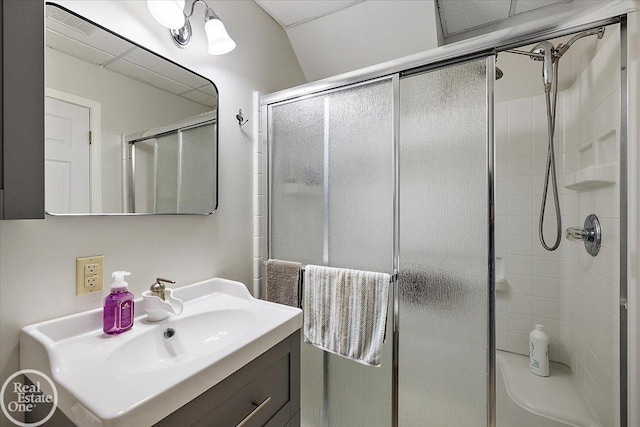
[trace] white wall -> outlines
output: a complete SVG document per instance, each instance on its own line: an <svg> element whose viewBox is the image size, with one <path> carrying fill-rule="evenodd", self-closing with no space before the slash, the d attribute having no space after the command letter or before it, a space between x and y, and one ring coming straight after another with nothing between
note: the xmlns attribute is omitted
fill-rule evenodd
<svg viewBox="0 0 640 427"><path fill-rule="evenodd" d="M129 282L133 292L139 296L158 276L171 278L183 285L215 276L230 278L250 284L252 277L252 161L253 139L250 131L238 127L235 115L241 107L247 117L254 122L253 90L267 93L304 83L305 79L284 31L252 1L208 1L224 21L238 47L232 53L217 57L206 54L206 44L202 22L193 20L194 38L189 49L181 50L174 46L167 33L150 15L144 1L65 0L62 5L211 79L218 87L220 99L219 130L219 210L211 216L97 217L48 217L44 220L0 221L0 383L19 368L19 330L25 325L101 306L103 293L75 297L75 258L82 255L105 254L106 286L112 270L126 269L132 272Z"/></svg>
<svg viewBox="0 0 640 427"><path fill-rule="evenodd" d="M561 73L573 84L559 95L556 131L556 159L563 224L562 229L583 224L587 215L594 213L599 217L603 230L603 245L597 257L588 256L582 243L563 240L557 252L545 252L537 238L539 207L543 187L547 145L545 100L542 94L497 103L497 201L496 238L497 254L505 260L509 291L496 294L497 348L528 355L528 333L536 323L543 324L550 339L550 358L571 366L580 390L604 426L619 425L619 286L619 183L577 190L565 188L564 183L574 172L592 164L587 144L595 143L600 154L600 164L619 162L620 47L617 27L607 27L605 39L588 38L577 42L560 62ZM551 245L555 239L555 220L552 197L549 193L545 220L546 242ZM520 79L520 84L542 88L539 75L534 81ZM522 67L533 67L539 71L542 64L532 62L525 58ZM518 68L504 68L505 75L522 76Z"/></svg>
<svg viewBox="0 0 640 427"><path fill-rule="evenodd" d="M313 81L431 49L438 46L435 13L435 5L433 0L376 0L362 2L326 16L289 28L287 33L307 79Z"/></svg>

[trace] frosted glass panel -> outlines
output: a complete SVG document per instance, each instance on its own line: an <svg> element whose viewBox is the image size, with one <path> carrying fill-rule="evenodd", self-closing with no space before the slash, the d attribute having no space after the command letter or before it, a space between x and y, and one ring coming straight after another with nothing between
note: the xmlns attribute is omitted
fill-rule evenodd
<svg viewBox="0 0 640 427"><path fill-rule="evenodd" d="M270 113L271 186L270 237L271 257L316 264L386 272L391 272L393 252L393 123L392 119L393 105L391 81L387 80L274 107ZM321 351L306 344L302 344L302 380L301 421L303 426L355 426L388 427L391 423L391 395L392 329L389 321L381 368L366 367Z"/></svg>
<svg viewBox="0 0 640 427"><path fill-rule="evenodd" d="M393 256L393 93L390 81L343 90L327 96L326 105L326 125L329 136L328 154L329 224L328 246L329 266L343 267L391 273ZM380 368L370 368L328 353L328 426L348 426L387 427L391 424L392 329L387 323L387 335Z"/></svg>
<svg viewBox="0 0 640 427"><path fill-rule="evenodd" d="M272 110L271 147L271 257L304 263L323 264L324 219L324 97L319 97L274 107Z"/></svg>
<svg viewBox="0 0 640 427"><path fill-rule="evenodd" d="M156 139L155 156L155 213L175 213L177 209L178 173L178 153L179 135L176 133L165 136Z"/></svg>
<svg viewBox="0 0 640 427"><path fill-rule="evenodd" d="M215 171L216 159L216 146L210 142L216 140L216 124L210 124L181 131L180 154L180 162L178 208L178 213L203 212L211 212L215 209L216 191L216 175Z"/></svg>
<svg viewBox="0 0 640 427"><path fill-rule="evenodd" d="M334 266L391 273L393 256L393 94L390 80L384 83L362 86L328 95L326 102L329 142L329 174L329 265Z"/></svg>
<svg viewBox="0 0 640 427"><path fill-rule="evenodd" d="M488 286L487 149L486 126L487 121L485 64L483 60L401 79L400 86L400 290L399 401L399 426L486 426L487 386Z"/></svg>
<svg viewBox="0 0 640 427"><path fill-rule="evenodd" d="M155 192L154 179L154 162L156 138L135 143L135 180L134 178L135 187L134 193L135 199L135 212L154 212L154 196Z"/></svg>
<svg viewBox="0 0 640 427"><path fill-rule="evenodd" d="M323 265L324 232L324 96L272 107L270 118L271 185L270 234L271 258ZM322 351L306 344L301 344L301 421L303 426L322 426L324 417L324 360Z"/></svg>

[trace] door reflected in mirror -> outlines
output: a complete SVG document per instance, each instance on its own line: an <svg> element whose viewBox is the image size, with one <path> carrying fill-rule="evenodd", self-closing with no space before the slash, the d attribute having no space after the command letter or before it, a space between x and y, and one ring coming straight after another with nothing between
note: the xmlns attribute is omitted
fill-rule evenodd
<svg viewBox="0 0 640 427"><path fill-rule="evenodd" d="M59 6L48 4L46 13L45 82L45 202L46 212L53 215L156 214L206 214L217 209L217 122L218 100L217 91L212 82L121 37Z"/></svg>

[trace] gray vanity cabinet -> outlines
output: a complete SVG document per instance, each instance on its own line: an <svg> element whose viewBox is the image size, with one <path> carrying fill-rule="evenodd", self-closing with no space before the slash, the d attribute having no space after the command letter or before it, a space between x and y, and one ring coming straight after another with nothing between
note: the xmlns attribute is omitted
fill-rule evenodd
<svg viewBox="0 0 640 427"><path fill-rule="evenodd" d="M300 423L299 411L300 407L300 330L293 334L221 382L165 418L154 426L159 427L191 426L196 427L256 427L260 426L273 427L299 427Z"/></svg>

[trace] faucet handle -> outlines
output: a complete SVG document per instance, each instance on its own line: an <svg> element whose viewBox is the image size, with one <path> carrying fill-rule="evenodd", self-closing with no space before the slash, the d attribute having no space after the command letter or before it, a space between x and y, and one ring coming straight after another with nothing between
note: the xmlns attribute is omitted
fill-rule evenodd
<svg viewBox="0 0 640 427"><path fill-rule="evenodd" d="M595 257L599 253L600 245L601 247L602 233L600 223L596 215L592 214L585 219L584 227L571 227L566 230L566 239L574 241L583 241L586 249L589 254Z"/></svg>
<svg viewBox="0 0 640 427"><path fill-rule="evenodd" d="M158 296L161 300L165 301L165 291L166 287L164 283L166 283L175 284L176 282L170 279L156 278L156 282L151 285L150 290L151 291L153 295Z"/></svg>
<svg viewBox="0 0 640 427"><path fill-rule="evenodd" d="M573 241L578 240L587 240L588 236L588 231L581 227L576 226L574 227L567 228L566 233L566 238Z"/></svg>

